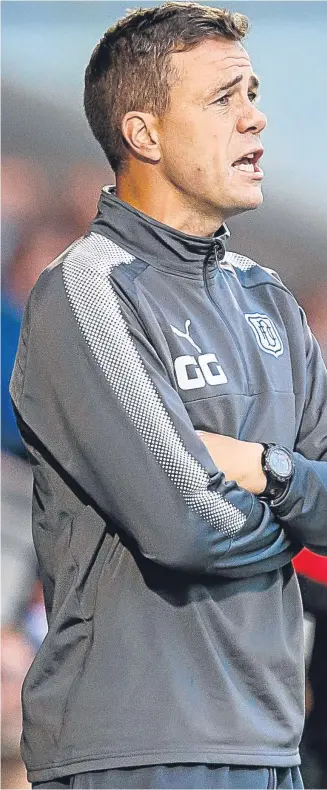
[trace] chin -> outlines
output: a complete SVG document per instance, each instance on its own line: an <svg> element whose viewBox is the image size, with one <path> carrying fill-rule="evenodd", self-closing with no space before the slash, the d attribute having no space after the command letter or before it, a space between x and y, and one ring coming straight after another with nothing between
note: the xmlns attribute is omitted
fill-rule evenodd
<svg viewBox="0 0 327 790"><path fill-rule="evenodd" d="M231 205L230 212L230 216L259 208L263 202L263 196L262 192L260 188L253 190L253 194L248 194L242 198L239 195L234 201L234 206Z"/></svg>
<svg viewBox="0 0 327 790"><path fill-rule="evenodd" d="M263 196L261 192L260 193L260 194L254 197L252 201L248 201L247 205L246 205L244 210L252 210L258 208L262 205L263 201Z"/></svg>

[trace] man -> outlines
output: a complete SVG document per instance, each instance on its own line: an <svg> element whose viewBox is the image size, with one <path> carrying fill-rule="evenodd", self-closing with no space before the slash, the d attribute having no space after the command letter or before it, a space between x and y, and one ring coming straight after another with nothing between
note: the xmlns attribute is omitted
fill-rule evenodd
<svg viewBox="0 0 327 790"><path fill-rule="evenodd" d="M320 553L326 552L327 468L326 407L327 377L317 345L294 298L273 272L225 249L227 217L261 205L260 135L267 121L255 103L259 84L242 43L248 24L243 16L195 4L172 3L131 13L106 33L94 52L86 72L85 101L86 117L116 173L116 188L104 188L90 231L42 274L30 297L11 388L21 432L29 449L34 475L33 530L44 586L50 631L25 681L23 753L34 787L232 788L301 787L298 747L304 715L303 629L300 596L290 559L305 545Z"/></svg>

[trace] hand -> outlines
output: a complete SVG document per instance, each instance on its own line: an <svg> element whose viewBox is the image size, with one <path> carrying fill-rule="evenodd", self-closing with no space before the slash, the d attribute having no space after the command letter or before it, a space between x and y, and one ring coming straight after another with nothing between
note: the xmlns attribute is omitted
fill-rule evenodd
<svg viewBox="0 0 327 790"><path fill-rule="evenodd" d="M238 440L231 437L203 431L197 431L197 433L203 441L217 468L224 473L226 480L233 480L241 487L256 495L262 494L266 486L267 480L261 465L261 456L264 448L262 444Z"/></svg>

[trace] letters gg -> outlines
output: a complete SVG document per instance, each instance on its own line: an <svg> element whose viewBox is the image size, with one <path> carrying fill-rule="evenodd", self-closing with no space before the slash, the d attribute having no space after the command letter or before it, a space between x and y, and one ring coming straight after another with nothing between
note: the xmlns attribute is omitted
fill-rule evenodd
<svg viewBox="0 0 327 790"><path fill-rule="evenodd" d="M219 385L227 383L227 378L214 353L202 354L196 359L193 355L184 355L176 358L174 363L175 371L179 387L183 390L188 390L202 388L207 383L213 386ZM213 364L213 369L208 366Z"/></svg>

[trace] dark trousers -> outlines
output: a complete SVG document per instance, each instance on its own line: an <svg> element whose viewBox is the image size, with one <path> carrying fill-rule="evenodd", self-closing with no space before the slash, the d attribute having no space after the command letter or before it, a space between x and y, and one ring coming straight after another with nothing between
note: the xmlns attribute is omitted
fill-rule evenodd
<svg viewBox="0 0 327 790"><path fill-rule="evenodd" d="M259 767L185 764L177 765L165 765L143 766L135 768L123 768L86 772L51 781L38 782L32 783L32 788L38 788L63 790L69 788L76 790L81 790L102 788L104 790L118 789L151 790L162 789L171 790L175 789L190 790L264 790L268 789L287 790L302 790L303 784L298 766L291 768L269 768Z"/></svg>

